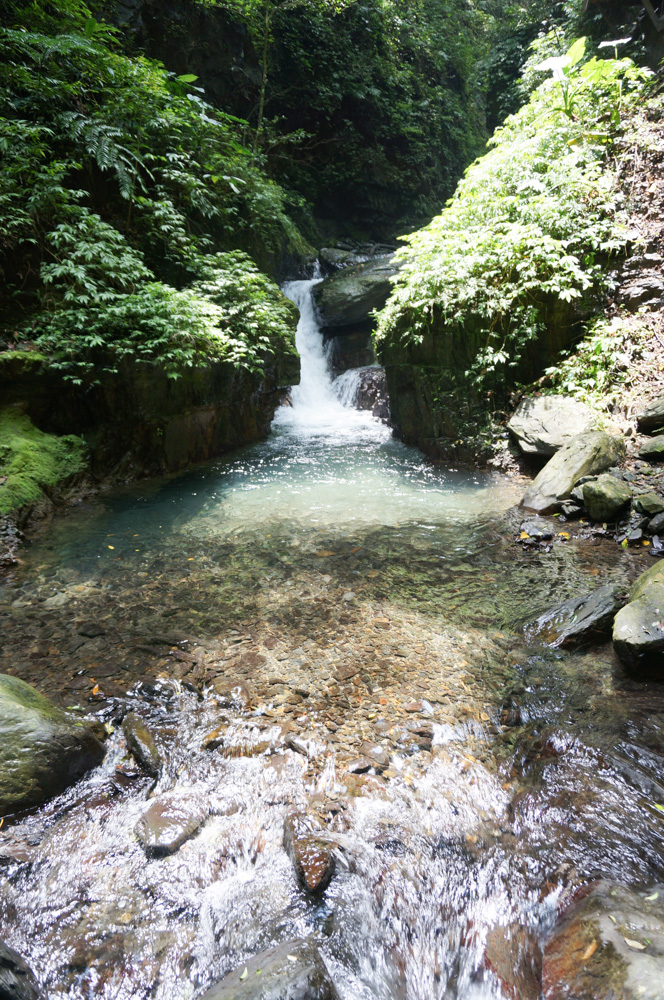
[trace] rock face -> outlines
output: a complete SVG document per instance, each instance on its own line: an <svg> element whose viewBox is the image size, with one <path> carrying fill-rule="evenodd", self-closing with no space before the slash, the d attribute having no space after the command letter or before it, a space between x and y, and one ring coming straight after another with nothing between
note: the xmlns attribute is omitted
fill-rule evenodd
<svg viewBox="0 0 664 1000"><path fill-rule="evenodd" d="M97 723L86 722L63 711L25 682L7 675L0 675L0 816L37 805L62 791L103 760L105 748L102 742L103 728Z"/></svg>
<svg viewBox="0 0 664 1000"><path fill-rule="evenodd" d="M557 452L544 467L527 490L521 505L539 513L550 513L559 509L562 501L569 498L577 481L586 475L597 475L619 462L625 454L625 440L600 431L595 431L576 436Z"/></svg>
<svg viewBox="0 0 664 1000"><path fill-rule="evenodd" d="M306 940L296 940L287 942L260 954L241 966L204 994L201 1000L339 1000L339 994L314 943Z"/></svg>
<svg viewBox="0 0 664 1000"><path fill-rule="evenodd" d="M648 493L639 495L634 498L634 507L636 511L652 518L664 512L664 502L657 493L650 492Z"/></svg>
<svg viewBox="0 0 664 1000"><path fill-rule="evenodd" d="M371 312L384 306L391 291L390 278L398 272L398 266L394 261L394 255L390 254L366 262L355 267L345 268L316 286L314 292L314 297L323 329L330 330L370 323Z"/></svg>
<svg viewBox="0 0 664 1000"><path fill-rule="evenodd" d="M643 444L639 450L638 455L641 458L651 462L655 462L664 461L664 435L660 435L655 437Z"/></svg>
<svg viewBox="0 0 664 1000"><path fill-rule="evenodd" d="M613 644L618 655L629 671L640 677L664 680L664 562L659 561L639 577L631 589L629 602L616 616L613 632Z"/></svg>
<svg viewBox="0 0 664 1000"><path fill-rule="evenodd" d="M664 396L652 400L637 417L637 424L639 431L646 433L650 433L664 428Z"/></svg>
<svg viewBox="0 0 664 1000"><path fill-rule="evenodd" d="M301 886L309 893L313 895L322 893L329 883L335 870L335 858L332 851L333 845L316 837L315 833L307 829L306 819L298 813L291 813L285 819L283 845L294 865Z"/></svg>
<svg viewBox="0 0 664 1000"><path fill-rule="evenodd" d="M33 973L18 953L0 941L0 1000L39 1000L40 995L39 988Z"/></svg>
<svg viewBox="0 0 664 1000"><path fill-rule="evenodd" d="M557 647L601 639L610 633L613 620L623 603L617 588L609 585L601 588L588 595L566 601L542 615L531 625L526 627L526 632L530 639L536 639Z"/></svg>
<svg viewBox="0 0 664 1000"><path fill-rule="evenodd" d="M591 518L596 521L615 521L621 512L631 503L632 491L627 483L607 474L603 474L596 479L583 484L582 491L584 504Z"/></svg>
<svg viewBox="0 0 664 1000"><path fill-rule="evenodd" d="M207 813L201 804L195 801L191 796L169 793L155 799L136 826L136 834L149 857L161 857L175 853L185 841L195 834L207 817Z"/></svg>
<svg viewBox="0 0 664 1000"><path fill-rule="evenodd" d="M585 404L570 397L558 396L528 397L521 401L508 424L508 429L516 440L522 452L529 454L552 455L575 436L595 429L597 422L595 415Z"/></svg>
<svg viewBox="0 0 664 1000"><path fill-rule="evenodd" d="M633 997L641 997L645 1000L659 1000L664 979L664 916L661 891L637 893L622 885L601 882L584 898L572 904L544 946L542 969L542 987L545 1000L560 1000L567 997L576 1000L628 1000Z"/></svg>

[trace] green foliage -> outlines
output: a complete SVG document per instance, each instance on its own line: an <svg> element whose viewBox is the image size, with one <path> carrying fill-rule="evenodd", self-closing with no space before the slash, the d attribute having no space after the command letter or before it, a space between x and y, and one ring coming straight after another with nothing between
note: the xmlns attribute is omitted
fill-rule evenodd
<svg viewBox="0 0 664 1000"><path fill-rule="evenodd" d="M210 106L195 87L193 73L175 77L154 61L119 53L114 30L94 20L84 5L72 0L62 5L59 23L50 4L11 5L24 21L0 28L0 150L4 165L0 178L0 263L9 295L4 311L14 330L19 309L26 315L21 336L28 331L56 355L55 363L76 379L89 378L98 362L115 371L119 357L130 355L164 364L170 376L211 356L254 368L270 351L268 341L273 335L275 351L292 335L292 319L276 287L252 265L248 252L265 268L274 265L284 251L302 252L309 249L287 214L283 191L267 178L241 140L247 124ZM233 286L236 299L235 329L230 329L228 302L216 303L195 284L213 272L220 286ZM31 17L44 31L32 30Z"/></svg>
<svg viewBox="0 0 664 1000"><path fill-rule="evenodd" d="M86 466L82 439L72 436L59 437L41 432L33 425L27 416L10 408L0 411L0 514L5 514L26 504L39 500L43 491L62 485L84 471Z"/></svg>
<svg viewBox="0 0 664 1000"><path fill-rule="evenodd" d="M634 380L635 361L639 359L652 335L652 331L646 323L636 317L607 319L601 316L591 324L584 339L555 366L547 369L545 375L546 384L555 392L576 397L600 410L605 410L620 397L621 391Z"/></svg>
<svg viewBox="0 0 664 1000"><path fill-rule="evenodd" d="M485 387L503 382L518 363L527 344L543 331L555 302L571 303L608 287L601 260L620 247L623 236L620 192L608 157L624 103L634 102L642 90L643 75L627 60L590 61L583 66L573 62L581 46L577 46L565 64L571 72L563 80L548 80L539 86L528 104L496 132L489 152L472 165L446 209L428 227L406 238L408 246L401 252L403 267L388 305L380 315L377 342L380 350L391 344L419 343L428 336L465 336L464 331L481 331L482 345L467 376L470 382Z"/></svg>

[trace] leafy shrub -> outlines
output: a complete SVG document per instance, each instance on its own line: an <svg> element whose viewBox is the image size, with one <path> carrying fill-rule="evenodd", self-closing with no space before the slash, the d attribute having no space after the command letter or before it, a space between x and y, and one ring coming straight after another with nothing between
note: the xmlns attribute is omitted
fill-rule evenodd
<svg viewBox="0 0 664 1000"><path fill-rule="evenodd" d="M557 66L557 79L546 80L534 92L528 104L496 131L488 153L469 168L454 197L428 227L406 238L407 245L400 253L403 265L388 304L379 317L377 342L380 351L393 344L421 343L426 336L464 335L464 330L483 330L483 344L466 377L480 387L500 383L518 363L526 346L544 330L552 302L569 302L609 287L601 260L619 248L624 238L620 191L608 157L624 105L634 101L642 89L643 74L628 60L591 60L580 67L582 41Z"/></svg>

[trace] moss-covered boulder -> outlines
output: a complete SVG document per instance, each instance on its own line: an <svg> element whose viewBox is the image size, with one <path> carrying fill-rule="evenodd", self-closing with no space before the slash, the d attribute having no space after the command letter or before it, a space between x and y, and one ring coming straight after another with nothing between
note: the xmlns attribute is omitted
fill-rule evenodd
<svg viewBox="0 0 664 1000"><path fill-rule="evenodd" d="M380 309L385 305L391 290L391 278L398 272L398 266L393 260L394 255L390 254L353 267L347 268L328 278L315 287L314 297L322 325L325 329L331 329L351 327L370 322L370 317L373 310Z"/></svg>
<svg viewBox="0 0 664 1000"><path fill-rule="evenodd" d="M58 794L92 768L101 762L105 753L103 742L103 727L98 723L79 719L61 709L29 685L18 678L2 674L0 678L0 816L38 805L54 795Z"/></svg>
<svg viewBox="0 0 664 1000"><path fill-rule="evenodd" d="M622 662L631 673L646 679L664 680L664 561L658 561L637 579L630 590L629 602L615 617L613 632L613 645Z"/></svg>
<svg viewBox="0 0 664 1000"><path fill-rule="evenodd" d="M632 492L628 483L609 474L604 474L582 485L582 491L584 504L591 518L595 521L615 521L630 503L632 498Z"/></svg>
<svg viewBox="0 0 664 1000"><path fill-rule="evenodd" d="M66 485L86 469L85 450L82 439L74 435L58 436L40 431L20 409L10 406L0 411L0 516L39 500L44 492Z"/></svg>

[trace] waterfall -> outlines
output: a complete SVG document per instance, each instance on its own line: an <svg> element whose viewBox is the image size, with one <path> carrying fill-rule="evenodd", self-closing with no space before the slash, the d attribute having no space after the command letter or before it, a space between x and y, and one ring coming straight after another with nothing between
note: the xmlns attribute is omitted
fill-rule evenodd
<svg viewBox="0 0 664 1000"><path fill-rule="evenodd" d="M360 384L360 369L349 369L337 377L334 381L333 386L337 397L344 407L351 407L355 405Z"/></svg>
<svg viewBox="0 0 664 1000"><path fill-rule="evenodd" d="M312 279L292 281L283 286L283 292L297 307L300 313L296 334L296 346L301 358L300 383L291 390L292 405L284 405L275 413L274 430L286 429L300 437L322 436L334 440L358 438L384 441L388 435L385 428L367 411L359 411L353 408L358 376L356 372L345 373L334 381L329 369L313 296L313 287L323 279L316 277ZM355 379L355 391L350 385Z"/></svg>

